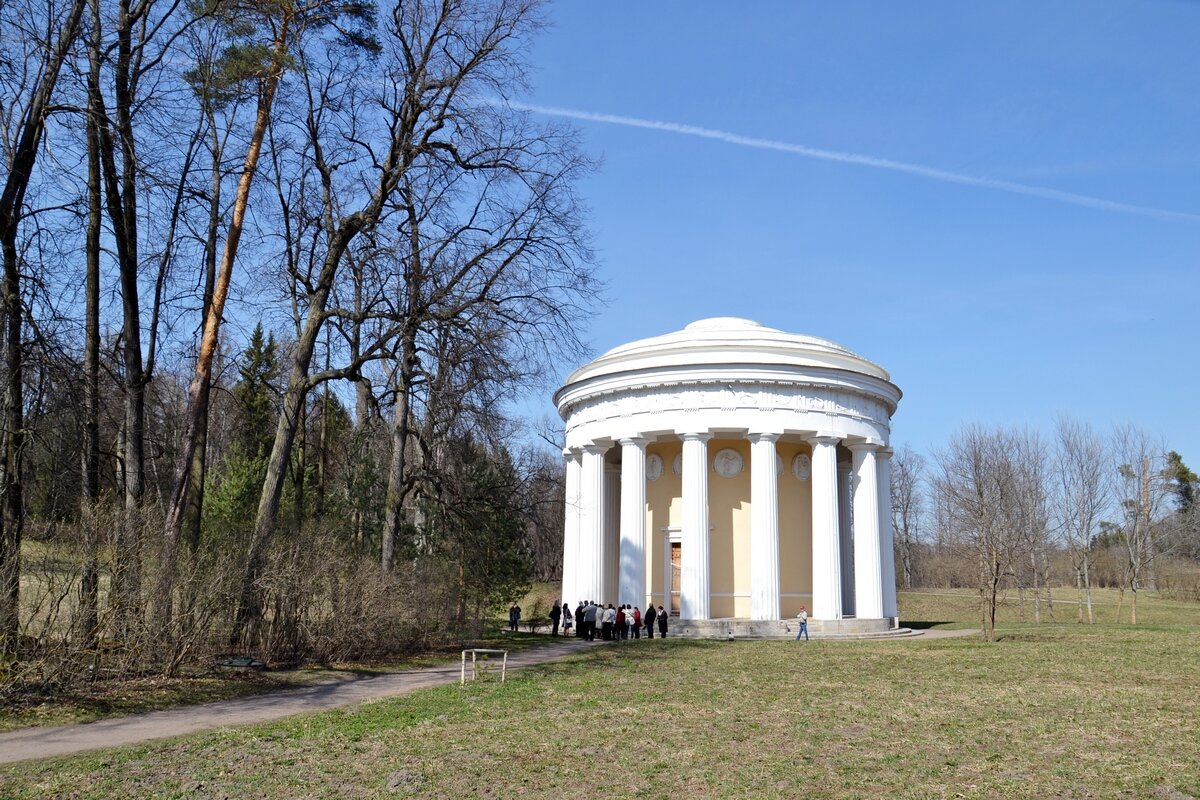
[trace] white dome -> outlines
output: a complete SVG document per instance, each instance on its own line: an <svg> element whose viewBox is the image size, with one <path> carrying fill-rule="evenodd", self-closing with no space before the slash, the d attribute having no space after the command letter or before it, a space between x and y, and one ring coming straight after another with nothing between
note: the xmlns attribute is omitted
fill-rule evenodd
<svg viewBox="0 0 1200 800"><path fill-rule="evenodd" d="M634 436L655 437L687 431L772 431L797 438L826 433L848 441L886 442L901 393L883 368L830 340L782 331L751 320L733 317L717 317L695 321L681 330L617 346L572 373L553 398L565 423L567 447Z"/></svg>
<svg viewBox="0 0 1200 800"><path fill-rule="evenodd" d="M606 376L669 367L727 366L740 364L797 368L827 368L865 375L884 381L891 381L887 371L845 347L829 340L806 335L789 333L746 319L734 317L713 317L692 322L682 330L625 344L612 349L568 375L564 388Z"/></svg>

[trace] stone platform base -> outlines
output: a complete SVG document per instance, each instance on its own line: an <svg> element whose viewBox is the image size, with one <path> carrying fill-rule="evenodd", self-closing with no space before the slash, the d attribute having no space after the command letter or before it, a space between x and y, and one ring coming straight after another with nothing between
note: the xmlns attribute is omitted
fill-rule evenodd
<svg viewBox="0 0 1200 800"><path fill-rule="evenodd" d="M773 639L795 639L798 624L794 619L774 621L759 621L744 619L726 618L710 620L671 620L668 635L684 638L733 640L742 639L760 640ZM894 638L919 635L919 631L898 627L898 619L861 619L848 618L839 620L809 620L809 637L813 639L836 640Z"/></svg>

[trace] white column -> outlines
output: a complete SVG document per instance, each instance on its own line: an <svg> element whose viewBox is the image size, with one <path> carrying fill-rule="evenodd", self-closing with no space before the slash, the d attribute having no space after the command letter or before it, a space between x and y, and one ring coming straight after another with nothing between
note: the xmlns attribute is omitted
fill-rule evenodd
<svg viewBox="0 0 1200 800"><path fill-rule="evenodd" d="M881 569L879 509L879 488L877 479L876 456L878 445L869 443L857 443L848 445L853 455L853 508L855 573L856 616L860 619L879 619L883 617L883 607Z"/></svg>
<svg viewBox="0 0 1200 800"><path fill-rule="evenodd" d="M617 601L643 607L646 601L646 484L645 451L647 440L643 438L625 438L620 440L622 451L620 507L620 583Z"/></svg>
<svg viewBox="0 0 1200 800"><path fill-rule="evenodd" d="M579 592L584 596L580 599L600 602L603 588L603 544L605 507L603 494L604 484L603 458L607 447L599 445L587 445L583 447L580 486L580 529L578 557Z"/></svg>
<svg viewBox="0 0 1200 800"><path fill-rule="evenodd" d="M892 519L890 462L893 451L882 447L876 454L879 490L881 567L883 586L883 616L894 619L898 617Z"/></svg>
<svg viewBox="0 0 1200 800"><path fill-rule="evenodd" d="M578 569L579 562L580 506L581 457L579 450L565 449L563 453L566 461L564 523L564 539L562 585L560 603L568 603L573 610L580 600L587 599L580 595Z"/></svg>
<svg viewBox="0 0 1200 800"><path fill-rule="evenodd" d="M839 553L841 569L841 592L843 616L855 615L853 537L851 510L851 495L852 473L850 461L839 461L837 466L838 498Z"/></svg>
<svg viewBox="0 0 1200 800"><path fill-rule="evenodd" d="M838 537L838 505L836 447L839 439L832 436L818 436L809 440L813 450L812 461L812 498L813 618L820 620L835 620L842 618L840 555Z"/></svg>
<svg viewBox="0 0 1200 800"><path fill-rule="evenodd" d="M617 604L619 587L621 506L620 467L614 464L606 464L604 472L605 487L604 491L605 503L605 535L603 544L604 564L602 591L603 602Z"/></svg>
<svg viewBox="0 0 1200 800"><path fill-rule="evenodd" d="M780 434L770 433L759 433L748 436L751 442L751 535L750 549L751 599L751 618L757 620L780 620L780 581L778 479L776 460L776 443Z"/></svg>
<svg viewBox="0 0 1200 800"><path fill-rule="evenodd" d="M707 442L711 437L710 433L683 433L682 472L681 587L680 610L681 619L707 620L710 616L709 575L709 530Z"/></svg>

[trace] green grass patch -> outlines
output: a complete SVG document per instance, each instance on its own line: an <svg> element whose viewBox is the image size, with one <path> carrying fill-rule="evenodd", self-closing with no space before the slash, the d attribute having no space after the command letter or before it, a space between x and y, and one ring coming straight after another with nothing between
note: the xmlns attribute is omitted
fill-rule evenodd
<svg viewBox="0 0 1200 800"><path fill-rule="evenodd" d="M11 797L422 797L851 798L1200 797L1200 629L1176 625L1130 626L1004 625L996 645L965 639L840 642L705 642L645 640L591 650L583 656L514 674L505 685L492 681L446 687L348 709L131 748L0 768L0 796Z"/></svg>
<svg viewBox="0 0 1200 800"><path fill-rule="evenodd" d="M919 589L897 592L902 625L912 623L916 627L943 627L947 628L980 627L979 592L967 589ZM1157 592L1139 591L1137 606L1139 624L1200 624L1200 604L1163 598ZM1043 623L1074 623L1081 619L1077 593L1074 589L1054 588L1048 603L1044 591L1039 604ZM1094 589L1092 593L1093 612L1097 623L1115 623L1119 607L1121 624L1129 624L1132 596L1126 591L1123 601L1117 589ZM998 623L1035 622L1035 601L1031 593L1009 590L1003 594L998 605Z"/></svg>

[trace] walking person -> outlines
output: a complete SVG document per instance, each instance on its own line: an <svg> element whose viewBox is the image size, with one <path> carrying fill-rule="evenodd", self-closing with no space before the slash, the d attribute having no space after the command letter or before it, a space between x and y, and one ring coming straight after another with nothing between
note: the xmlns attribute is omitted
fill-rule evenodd
<svg viewBox="0 0 1200 800"><path fill-rule="evenodd" d="M667 638L668 622L668 615L663 606L659 604L657 611L656 617L661 638Z"/></svg>
<svg viewBox="0 0 1200 800"><path fill-rule="evenodd" d="M656 618L656 613L654 605L650 604L647 609L646 613L643 618L645 622L647 636L650 640L654 638L654 630Z"/></svg>
<svg viewBox="0 0 1200 800"><path fill-rule="evenodd" d="M552 606L549 615L552 622L552 636L557 636L562 611L556 601Z"/></svg>
<svg viewBox="0 0 1200 800"><path fill-rule="evenodd" d="M802 604L797 615L798 629L797 635L795 640L799 641L802 635L805 641L809 641L808 626L808 613L804 604Z"/></svg>

